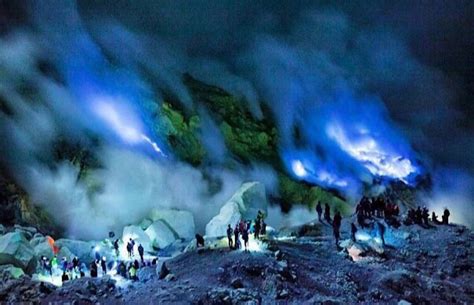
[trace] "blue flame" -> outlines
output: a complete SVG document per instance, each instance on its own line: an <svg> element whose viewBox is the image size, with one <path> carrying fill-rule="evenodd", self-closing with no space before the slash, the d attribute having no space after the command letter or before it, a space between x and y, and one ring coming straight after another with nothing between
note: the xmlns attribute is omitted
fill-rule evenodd
<svg viewBox="0 0 474 305"><path fill-rule="evenodd" d="M421 172L420 165L416 163L415 153L390 121L385 109L379 100L372 98L357 100L348 95L342 95L337 100L318 107L306 108L300 119L304 146L300 144L303 148L283 149L282 157L288 170L298 179L324 186L336 188L346 193L356 193L362 186L364 182L371 183L374 178L390 181L395 180L410 184L414 183L415 179Z"/></svg>
<svg viewBox="0 0 474 305"><path fill-rule="evenodd" d="M100 49L85 32L79 26L70 33L69 37L63 38L62 43L70 47L61 49L67 51L60 54L61 67L67 83L74 95L81 109L87 117L86 122L89 127L105 136L108 141L117 141L122 144L144 149L160 156L166 155L156 140L153 130L147 126L152 126L149 114L144 111L144 102L153 99L151 92L147 86L132 68L122 69L115 67L105 58Z"/></svg>

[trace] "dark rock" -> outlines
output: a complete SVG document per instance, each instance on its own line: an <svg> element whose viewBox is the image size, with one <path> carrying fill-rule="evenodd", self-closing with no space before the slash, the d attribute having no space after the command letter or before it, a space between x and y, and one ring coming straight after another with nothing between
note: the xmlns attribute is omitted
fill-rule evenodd
<svg viewBox="0 0 474 305"><path fill-rule="evenodd" d="M166 263L164 261L163 264L162 264L159 276L159 279L164 279L169 273L170 275L170 270L166 267Z"/></svg>
<svg viewBox="0 0 474 305"><path fill-rule="evenodd" d="M231 283L231 286L235 289L243 288L244 286L242 280L239 278L234 279Z"/></svg>

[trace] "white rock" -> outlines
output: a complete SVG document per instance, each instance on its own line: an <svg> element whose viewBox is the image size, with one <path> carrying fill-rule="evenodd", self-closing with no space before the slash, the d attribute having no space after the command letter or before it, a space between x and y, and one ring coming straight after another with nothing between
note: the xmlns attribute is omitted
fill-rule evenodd
<svg viewBox="0 0 474 305"><path fill-rule="evenodd" d="M410 305L413 304L405 300L401 300L396 304L399 305Z"/></svg>
<svg viewBox="0 0 474 305"><path fill-rule="evenodd" d="M175 235L165 223L164 221L160 220L154 222L148 228L145 232L151 242L151 244L153 247L162 249L173 243L176 239Z"/></svg>
<svg viewBox="0 0 474 305"><path fill-rule="evenodd" d="M150 217L153 221L162 220L177 234L177 237L188 239L194 238L195 232L195 225L193 216L191 212L182 210L170 209L164 210L155 208L150 212Z"/></svg>
<svg viewBox="0 0 474 305"><path fill-rule="evenodd" d="M142 220L139 225L143 231L144 230L145 230L154 222L150 219L146 218Z"/></svg>
<svg viewBox="0 0 474 305"><path fill-rule="evenodd" d="M18 232L12 232L7 234L0 237L0 265L9 264L22 268L26 272L30 272L34 271L36 264L36 259L34 250L24 236L24 235Z"/></svg>
<svg viewBox="0 0 474 305"><path fill-rule="evenodd" d="M122 239L125 246L128 242L131 237L135 242L136 244L136 248L140 243L143 246L145 251L152 251L151 241L149 237L139 226L132 225L124 227L122 237Z"/></svg>
<svg viewBox="0 0 474 305"><path fill-rule="evenodd" d="M249 182L243 184L227 203L224 204L217 215L206 225L206 236L211 237L226 236L226 231L229 224L233 227L242 219L255 219L259 210L266 214L268 204L266 198L264 185L258 182Z"/></svg>

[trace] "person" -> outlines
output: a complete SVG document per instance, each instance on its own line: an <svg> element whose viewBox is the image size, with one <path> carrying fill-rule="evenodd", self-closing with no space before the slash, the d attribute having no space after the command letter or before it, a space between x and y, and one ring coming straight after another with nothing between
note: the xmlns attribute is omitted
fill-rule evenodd
<svg viewBox="0 0 474 305"><path fill-rule="evenodd" d="M144 249L142 245L143 244L139 244L138 249L138 251L142 264L144 263Z"/></svg>
<svg viewBox="0 0 474 305"><path fill-rule="evenodd" d="M197 248L202 247L204 247L205 243L203 236L199 235L201 234L197 234L195 235L196 241L196 246Z"/></svg>
<svg viewBox="0 0 474 305"><path fill-rule="evenodd" d="M68 262L66 257L63 257L61 263L61 269L63 272L67 271Z"/></svg>
<svg viewBox="0 0 474 305"><path fill-rule="evenodd" d="M438 217L435 212L436 211L433 211L431 217L432 222L435 224L439 224L439 220L437 219Z"/></svg>
<svg viewBox="0 0 474 305"><path fill-rule="evenodd" d="M119 264L117 269L118 269L117 273L124 278L128 277L127 276L127 273L125 264L122 260Z"/></svg>
<svg viewBox="0 0 474 305"><path fill-rule="evenodd" d="M442 216L442 223L446 225L449 224L449 220L450 212L446 207L445 209Z"/></svg>
<svg viewBox="0 0 474 305"><path fill-rule="evenodd" d="M105 275L106 275L107 270L106 263L106 258L107 257L103 256L100 262L102 271L104 276Z"/></svg>
<svg viewBox="0 0 474 305"><path fill-rule="evenodd" d="M242 238L244 242L244 246L246 251L247 251L249 238L249 233L247 229L246 229L244 230L243 230L242 234Z"/></svg>
<svg viewBox="0 0 474 305"><path fill-rule="evenodd" d="M351 238L354 243L356 241L356 237L355 235L357 231L357 228L355 224L353 223L351 223Z"/></svg>
<svg viewBox="0 0 474 305"><path fill-rule="evenodd" d="M258 210L257 217L258 220L263 220L264 219L264 215L262 211L260 210Z"/></svg>
<svg viewBox="0 0 474 305"><path fill-rule="evenodd" d="M119 239L116 239L113 244L113 247L115 251L116 256L118 257L119 255Z"/></svg>
<svg viewBox="0 0 474 305"><path fill-rule="evenodd" d="M239 223L239 232L242 233L246 228L246 223L241 219Z"/></svg>
<svg viewBox="0 0 474 305"><path fill-rule="evenodd" d="M138 270L140 266L139 267L139 263L138 260L134 260L133 264L136 270Z"/></svg>
<svg viewBox="0 0 474 305"><path fill-rule="evenodd" d="M239 227L237 223L234 230L234 232L235 248L238 249L240 248L239 230Z"/></svg>
<svg viewBox="0 0 474 305"><path fill-rule="evenodd" d="M336 246L339 246L340 231L341 221L342 223L342 218L339 211L336 211L333 221L333 231L336 242Z"/></svg>
<svg viewBox="0 0 474 305"><path fill-rule="evenodd" d="M95 260L93 260L90 264L90 277L95 278L99 275L98 274L97 265Z"/></svg>
<svg viewBox="0 0 474 305"><path fill-rule="evenodd" d="M410 225L414 223L415 223L416 213L414 209L412 208L410 208L407 214L407 218L405 222L406 225Z"/></svg>
<svg viewBox="0 0 474 305"><path fill-rule="evenodd" d="M232 229L230 224L229 223L226 231L228 240L228 245L231 250L233 247L233 242L232 237L233 233L233 229Z"/></svg>
<svg viewBox="0 0 474 305"><path fill-rule="evenodd" d="M429 211L427 207L425 206L422 211L422 217L423 223L427 226L429 226L429 222L428 224L429 218Z"/></svg>
<svg viewBox="0 0 474 305"><path fill-rule="evenodd" d="M69 277L65 271L64 270L61 278L63 283L64 283L69 280Z"/></svg>
<svg viewBox="0 0 474 305"><path fill-rule="evenodd" d="M384 236L386 227L385 229L385 227L381 222L377 222L378 229L379 233L382 243L383 246L385 246L385 241Z"/></svg>
<svg viewBox="0 0 474 305"><path fill-rule="evenodd" d="M80 263L78 257L75 256L72 260L73 269L74 268L80 267L79 266Z"/></svg>
<svg viewBox="0 0 474 305"><path fill-rule="evenodd" d="M422 220L423 214L420 206L419 205L415 212L415 223L420 225L422 222Z"/></svg>
<svg viewBox="0 0 474 305"><path fill-rule="evenodd" d="M254 233L254 237L255 239L259 239L260 232L261 228L261 220L257 217L256 221L255 219Z"/></svg>
<svg viewBox="0 0 474 305"><path fill-rule="evenodd" d="M266 234L266 229L267 225L263 219L262 218L261 223L262 223L261 234L264 235Z"/></svg>
<svg viewBox="0 0 474 305"><path fill-rule="evenodd" d="M133 245L131 241L132 240L130 237L130 241L128 241L126 248L127 248L127 252L130 258L133 256Z"/></svg>
<svg viewBox="0 0 474 305"><path fill-rule="evenodd" d="M321 203L319 200L316 206L316 211L318 215L318 218L319 222L322 222L322 208Z"/></svg>
<svg viewBox="0 0 474 305"><path fill-rule="evenodd" d="M329 207L328 203L325 203L324 218L328 223L331 223L330 211L330 207Z"/></svg>
<svg viewBox="0 0 474 305"><path fill-rule="evenodd" d="M137 279L137 270L134 265L135 264L131 264L129 270L129 278L134 281L138 280Z"/></svg>

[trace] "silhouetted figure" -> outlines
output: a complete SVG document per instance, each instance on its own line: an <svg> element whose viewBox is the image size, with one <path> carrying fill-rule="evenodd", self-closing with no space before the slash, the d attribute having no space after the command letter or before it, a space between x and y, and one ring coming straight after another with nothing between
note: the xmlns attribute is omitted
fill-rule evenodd
<svg viewBox="0 0 474 305"><path fill-rule="evenodd" d="M385 227L382 223L378 222L377 221L378 231L379 232L383 247L384 245L385 247L385 241L384 236L386 227L385 229Z"/></svg>
<svg viewBox="0 0 474 305"><path fill-rule="evenodd" d="M423 214L421 208L422 207L418 207L415 212L415 223L420 225L422 224L422 220Z"/></svg>
<svg viewBox="0 0 474 305"><path fill-rule="evenodd" d="M95 260L90 263L90 277L95 278L98 276L98 273L96 261Z"/></svg>
<svg viewBox="0 0 474 305"><path fill-rule="evenodd" d="M127 248L127 252L130 258L133 256L133 252L134 242L131 241L133 241L130 237L130 239L127 243L126 250Z"/></svg>
<svg viewBox="0 0 474 305"><path fill-rule="evenodd" d="M228 224L227 231L226 230L227 235L229 248L232 249L233 247L233 241L232 239L233 231L230 224Z"/></svg>
<svg viewBox="0 0 474 305"><path fill-rule="evenodd" d="M339 246L340 230L342 219L341 215L339 211L336 211L333 221L333 232L336 242L336 246Z"/></svg>
<svg viewBox="0 0 474 305"><path fill-rule="evenodd" d="M330 210L330 208L328 204L326 202L324 212L324 219L329 223L331 223Z"/></svg>
<svg viewBox="0 0 474 305"><path fill-rule="evenodd" d="M431 217L432 222L435 224L439 224L440 222L439 223L438 217L434 211L433 210Z"/></svg>
<svg viewBox="0 0 474 305"><path fill-rule="evenodd" d="M138 251L142 264L144 263L144 249L142 245L143 244L139 244L138 249Z"/></svg>
<svg viewBox="0 0 474 305"><path fill-rule="evenodd" d="M238 249L240 248L240 244L239 233L240 233L238 224L236 224L235 228L233 232L234 232L235 248Z"/></svg>
<svg viewBox="0 0 474 305"><path fill-rule="evenodd" d="M260 232L261 228L261 221L257 216L256 222L255 220L254 233L254 237L255 239L259 239Z"/></svg>
<svg viewBox="0 0 474 305"><path fill-rule="evenodd" d="M244 246L246 251L247 251L249 238L249 233L247 229L246 229L242 232L242 238L244 242Z"/></svg>
<svg viewBox="0 0 474 305"><path fill-rule="evenodd" d="M322 211L323 213L322 207L320 202L319 200L316 206L316 211L318 215L318 219L321 223L322 221Z"/></svg>
<svg viewBox="0 0 474 305"><path fill-rule="evenodd" d="M72 264L73 268L78 268L79 266L79 259L76 257L75 256L72 260Z"/></svg>
<svg viewBox="0 0 474 305"><path fill-rule="evenodd" d="M65 271L64 271L61 278L63 283L69 280L69 277Z"/></svg>
<svg viewBox="0 0 474 305"><path fill-rule="evenodd" d="M118 257L119 255L119 239L116 239L113 244L113 247L115 251L116 256Z"/></svg>
<svg viewBox="0 0 474 305"><path fill-rule="evenodd" d="M159 279L164 279L169 273L170 275L170 271L167 267L165 263L163 263L161 268L160 271L159 275Z"/></svg>
<svg viewBox="0 0 474 305"><path fill-rule="evenodd" d="M422 211L422 220L424 224L424 225L429 226L429 211L427 207L425 206Z"/></svg>
<svg viewBox="0 0 474 305"><path fill-rule="evenodd" d="M356 241L356 237L355 235L357 231L357 228L355 224L353 223L351 223L351 239L354 243Z"/></svg>
<svg viewBox="0 0 474 305"><path fill-rule="evenodd" d="M201 234L197 234L195 235L196 241L196 246L197 248L202 247L204 247L205 243L203 236L199 235Z"/></svg>
<svg viewBox="0 0 474 305"><path fill-rule="evenodd" d="M133 265L135 268L136 269L138 270L140 266L138 260L134 260Z"/></svg>
<svg viewBox="0 0 474 305"><path fill-rule="evenodd" d="M101 262L100 260L101 267L103 274L104 275L105 275L107 270L106 263L106 257L104 257L106 256L102 257Z"/></svg>
<svg viewBox="0 0 474 305"><path fill-rule="evenodd" d="M127 276L127 271L125 263L123 261L118 265L117 272L118 274L124 278L128 277Z"/></svg>
<svg viewBox="0 0 474 305"><path fill-rule="evenodd" d="M449 224L449 220L450 212L446 207L442 216L442 223L446 225Z"/></svg>

